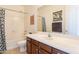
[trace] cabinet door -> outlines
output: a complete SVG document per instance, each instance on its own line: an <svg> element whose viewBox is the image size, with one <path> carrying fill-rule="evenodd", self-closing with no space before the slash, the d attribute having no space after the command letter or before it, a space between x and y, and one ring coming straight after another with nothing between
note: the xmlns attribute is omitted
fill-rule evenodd
<svg viewBox="0 0 79 59"><path fill-rule="evenodd" d="M50 54L48 52L42 49L39 49L39 54Z"/></svg>
<svg viewBox="0 0 79 59"><path fill-rule="evenodd" d="M41 43L39 43L39 47L40 51L41 53L41 51L46 53L47 51L48 53L48 54L52 52L51 49L53 49L49 46L45 44Z"/></svg>
<svg viewBox="0 0 79 59"><path fill-rule="evenodd" d="M40 49L37 48L39 47L33 44L32 45L32 54L38 54L38 50Z"/></svg>
<svg viewBox="0 0 79 59"><path fill-rule="evenodd" d="M32 44L37 45L35 46L39 46L39 42L35 40L32 39Z"/></svg>
<svg viewBox="0 0 79 59"><path fill-rule="evenodd" d="M29 40L27 40L27 53L30 54L31 54L31 48L32 50L31 45L31 41Z"/></svg>

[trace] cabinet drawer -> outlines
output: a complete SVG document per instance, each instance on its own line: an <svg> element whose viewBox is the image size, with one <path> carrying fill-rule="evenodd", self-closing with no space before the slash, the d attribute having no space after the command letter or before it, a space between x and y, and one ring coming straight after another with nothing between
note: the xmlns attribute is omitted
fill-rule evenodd
<svg viewBox="0 0 79 59"><path fill-rule="evenodd" d="M32 45L32 54L38 54L39 52L38 46L37 46L33 44Z"/></svg>
<svg viewBox="0 0 79 59"><path fill-rule="evenodd" d="M34 44L38 46L39 42L35 40L32 39L32 44Z"/></svg>
<svg viewBox="0 0 79 59"><path fill-rule="evenodd" d="M69 54L65 52L55 48L52 48L52 53L55 54Z"/></svg>
<svg viewBox="0 0 79 59"><path fill-rule="evenodd" d="M45 44L41 43L39 43L39 47L44 50L50 53L51 53L51 47Z"/></svg>
<svg viewBox="0 0 79 59"><path fill-rule="evenodd" d="M40 49L39 52L39 54L50 54L50 53L42 49Z"/></svg>

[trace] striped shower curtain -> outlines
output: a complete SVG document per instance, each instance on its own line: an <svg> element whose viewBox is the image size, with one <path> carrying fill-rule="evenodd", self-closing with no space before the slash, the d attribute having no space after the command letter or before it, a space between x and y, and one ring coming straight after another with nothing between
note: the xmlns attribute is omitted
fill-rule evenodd
<svg viewBox="0 0 79 59"><path fill-rule="evenodd" d="M0 53L6 50L6 46L5 37L5 10L4 9L0 9Z"/></svg>

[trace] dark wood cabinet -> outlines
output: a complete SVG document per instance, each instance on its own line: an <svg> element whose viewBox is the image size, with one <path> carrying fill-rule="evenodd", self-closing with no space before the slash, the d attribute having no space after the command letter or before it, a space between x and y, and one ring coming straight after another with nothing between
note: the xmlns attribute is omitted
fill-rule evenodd
<svg viewBox="0 0 79 59"><path fill-rule="evenodd" d="M33 44L37 46L39 46L39 42L33 39L32 38L32 42L31 40L32 44Z"/></svg>
<svg viewBox="0 0 79 59"><path fill-rule="evenodd" d="M56 48L52 47L52 54L69 54Z"/></svg>
<svg viewBox="0 0 79 59"><path fill-rule="evenodd" d="M51 47L45 44L40 42L39 45L39 53L46 54L50 54L51 52Z"/></svg>
<svg viewBox="0 0 79 59"><path fill-rule="evenodd" d="M32 50L31 46L32 47L31 43L31 39L29 38L27 38L27 44L26 45L27 49L27 53L30 54L31 54L31 48Z"/></svg>
<svg viewBox="0 0 79 59"><path fill-rule="evenodd" d="M65 52L56 48L50 46L41 42L35 40L28 37L27 38L27 53L30 54L69 54Z"/></svg>
<svg viewBox="0 0 79 59"><path fill-rule="evenodd" d="M50 54L50 53L43 49L39 49L39 54Z"/></svg>
<svg viewBox="0 0 79 59"><path fill-rule="evenodd" d="M37 46L33 44L32 45L32 54L38 54L39 51L38 46Z"/></svg>
<svg viewBox="0 0 79 59"><path fill-rule="evenodd" d="M32 45L32 54L38 54L39 52L39 44L38 46L39 42L37 41L32 39L31 43Z"/></svg>

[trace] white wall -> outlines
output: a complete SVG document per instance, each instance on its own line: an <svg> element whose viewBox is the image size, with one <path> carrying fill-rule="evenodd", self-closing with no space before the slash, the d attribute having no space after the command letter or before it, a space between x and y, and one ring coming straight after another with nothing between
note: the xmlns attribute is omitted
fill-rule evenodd
<svg viewBox="0 0 79 59"><path fill-rule="evenodd" d="M77 24L76 22L77 26L76 25L77 28L77 36L79 36L79 6L77 6Z"/></svg>
<svg viewBox="0 0 79 59"><path fill-rule="evenodd" d="M6 10L5 11L5 30L6 40L7 44L5 45L7 45L7 49L11 49L17 47L17 42L24 39L24 30L25 32L24 27L24 20L25 14L23 13L19 13L18 11L22 11L23 12L24 8L23 6L18 6L14 5L16 6L0 6L2 8L8 9ZM14 11L11 10L16 10Z"/></svg>
<svg viewBox="0 0 79 59"><path fill-rule="evenodd" d="M66 23L66 28L67 34L73 35L77 36L77 11L78 11L76 6L74 6L70 5L72 6L67 6L65 7L65 11Z"/></svg>
<svg viewBox="0 0 79 59"><path fill-rule="evenodd" d="M66 11L65 9L66 13L66 20L67 24L66 22L66 28L68 32L68 34L75 36L79 36L79 5L73 5L69 6L66 6Z"/></svg>

